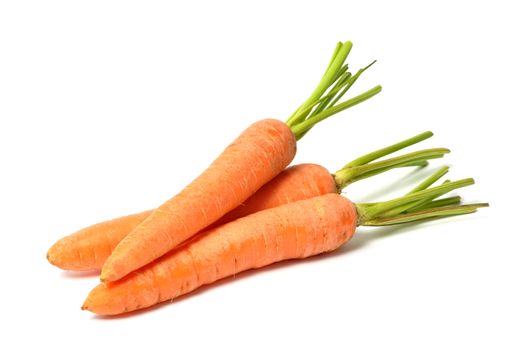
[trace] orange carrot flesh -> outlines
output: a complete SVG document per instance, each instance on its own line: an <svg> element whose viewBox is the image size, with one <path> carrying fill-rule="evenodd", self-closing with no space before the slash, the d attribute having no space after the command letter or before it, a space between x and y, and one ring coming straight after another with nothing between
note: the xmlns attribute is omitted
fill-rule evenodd
<svg viewBox="0 0 527 350"><path fill-rule="evenodd" d="M80 230L57 241L48 251L47 258L50 263L65 270L79 271L96 270L100 269L108 257L122 239L146 218L150 215L151 211L144 212L130 215L98 223Z"/></svg>
<svg viewBox="0 0 527 350"><path fill-rule="evenodd" d="M306 199L330 193L335 193L338 191L332 174L325 168L319 165L310 163L296 165L289 167L272 180L265 185L251 197L242 205L228 213L212 226L218 226L259 211L279 206L284 204Z"/></svg>
<svg viewBox="0 0 527 350"><path fill-rule="evenodd" d="M354 204L346 198L336 194L328 194L321 196L280 206L255 213L202 233L185 245L119 281L106 284L101 284L91 291L82 308L103 315L113 315L148 307L163 301L170 300L192 291L201 286L244 271L261 267L283 260L307 257L336 249L353 236L357 222L357 214Z"/></svg>
<svg viewBox="0 0 527 350"><path fill-rule="evenodd" d="M296 151L296 139L290 128L283 122L272 119L265 119L255 123L248 128L199 176L179 193L164 203L125 237L116 247L104 264L101 273L101 281L114 281L143 266L161 256L198 232L216 221L228 212L241 204L265 184L281 172L292 160Z"/></svg>
<svg viewBox="0 0 527 350"><path fill-rule="evenodd" d="M147 217L151 214L152 210L126 216L99 223L83 229L58 241L48 250L48 259L53 265L66 270L80 271L89 270L100 270L106 260L119 242ZM337 192L335 182L329 171L323 167L315 164L301 164L288 167L272 180L262 187L244 203L228 213L208 228L211 228L262 210L267 209L291 202Z"/></svg>

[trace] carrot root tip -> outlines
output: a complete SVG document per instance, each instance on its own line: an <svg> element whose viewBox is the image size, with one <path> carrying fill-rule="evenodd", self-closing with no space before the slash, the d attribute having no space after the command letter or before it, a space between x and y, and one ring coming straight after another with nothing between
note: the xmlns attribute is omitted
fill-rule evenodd
<svg viewBox="0 0 527 350"><path fill-rule="evenodd" d="M103 268L101 272L100 279L101 282L106 284L111 281L113 280L111 275L108 271Z"/></svg>
<svg viewBox="0 0 527 350"><path fill-rule="evenodd" d="M62 268L61 266L61 262L60 258L57 257L57 254L50 253L50 251L48 251L46 255L46 258L49 263L60 268Z"/></svg>

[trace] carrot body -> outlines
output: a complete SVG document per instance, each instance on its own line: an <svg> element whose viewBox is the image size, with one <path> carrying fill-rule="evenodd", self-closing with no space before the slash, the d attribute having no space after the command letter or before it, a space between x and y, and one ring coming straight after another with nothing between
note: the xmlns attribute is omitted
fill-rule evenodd
<svg viewBox="0 0 527 350"><path fill-rule="evenodd" d="M99 223L81 230L60 240L51 247L48 253L48 260L53 264L63 269L80 271L87 270L100 269L117 245L128 233L150 215L151 211L146 211L141 213L130 215ZM328 170L321 166L314 164L302 164L289 167L261 188L257 192L241 205L229 212L208 228L220 225L259 211L275 207L283 204L314 197L329 193L336 193L337 189L333 177Z"/></svg>
<svg viewBox="0 0 527 350"><path fill-rule="evenodd" d="M352 237L357 224L357 212L354 204L346 198L336 194L327 194L322 196L287 204L255 213L204 232L183 246L121 280L107 284L101 284L92 290L82 308L98 314L113 315L148 307L163 301L170 300L194 290L201 286L244 271L261 267L283 260L307 257L336 249Z"/></svg>
<svg viewBox="0 0 527 350"><path fill-rule="evenodd" d="M216 221L228 212L240 205L261 187L281 172L292 160L296 151L296 139L290 128L283 122L272 119L265 119L255 123L248 128L199 176L179 193L156 209L118 244L103 266L101 273L101 281L114 281L158 258L198 232Z"/></svg>
<svg viewBox="0 0 527 350"><path fill-rule="evenodd" d="M259 211L279 206L285 204L318 196L329 193L337 193L337 188L333 176L326 168L316 164L299 164L288 168L281 173L271 181L266 184L243 204L220 219L214 226L223 224Z"/></svg>

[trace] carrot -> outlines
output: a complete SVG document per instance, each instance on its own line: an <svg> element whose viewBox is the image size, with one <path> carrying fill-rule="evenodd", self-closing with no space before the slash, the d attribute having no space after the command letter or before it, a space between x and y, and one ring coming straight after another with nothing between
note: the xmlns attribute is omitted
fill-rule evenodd
<svg viewBox="0 0 527 350"><path fill-rule="evenodd" d="M253 213L262 210L278 206L282 204L330 193L338 193L350 183L369 177L396 167L415 165L426 165L426 160L439 157L449 150L443 149L429 149L373 163L372 161L424 140L432 136L432 132L425 132L411 138L360 157L347 164L333 175L323 167L315 164L303 164L289 167L261 188L244 203L225 215L208 228L222 224ZM90 226L60 240L49 249L47 257L52 264L67 270L88 270L99 269L118 243L136 226L146 218L152 211L147 211L137 214L131 215L100 223Z"/></svg>
<svg viewBox="0 0 527 350"><path fill-rule="evenodd" d="M367 67L352 75L348 71L344 62L351 49L351 42L338 44L329 66L320 83L313 93L285 123L272 119L258 121L245 130L234 142L230 144L206 170L180 192L157 208L142 222L133 229L115 248L102 267L101 281L114 281L143 266L166 253L244 202L261 187L281 172L292 160L296 151L296 141L302 137L316 124L332 115L372 97L382 90L379 86L339 104L334 105Z"/></svg>
<svg viewBox="0 0 527 350"><path fill-rule="evenodd" d="M424 200L429 201L454 189L473 184L473 179L466 179L411 193L401 198L381 203L369 204L355 204L339 194L329 194L287 204L255 213L207 231L181 247L119 281L99 285L90 292L81 308L102 315L113 315L145 308L167 300L171 300L205 285L250 269L256 269L277 262L290 259L300 259L337 249L352 237L357 226L364 225L376 226L415 221L430 218L471 213L488 204L458 205L441 206L405 212L395 209ZM388 216L384 215L389 211L394 211Z"/></svg>

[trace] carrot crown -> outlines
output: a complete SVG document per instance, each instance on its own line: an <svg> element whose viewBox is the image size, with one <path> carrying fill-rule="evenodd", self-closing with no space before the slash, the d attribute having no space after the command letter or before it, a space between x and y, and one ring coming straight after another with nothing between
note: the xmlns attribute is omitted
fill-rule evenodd
<svg viewBox="0 0 527 350"><path fill-rule="evenodd" d="M339 42L335 49L329 64L321 80L318 85L307 100L290 116L286 122L293 132L297 140L303 137L314 125L327 118L341 111L358 104L372 97L381 91L381 86L378 85L371 89L363 93L338 104L337 103L361 75L365 71L375 63L374 61L365 67L360 69L354 74L348 73L348 66L345 61L351 50L352 46L352 42L348 41L343 43Z"/></svg>
<svg viewBox="0 0 527 350"><path fill-rule="evenodd" d="M398 167L417 166L427 166L428 160L442 157L451 151L445 148L436 148L426 149L391 158L384 160L373 162L378 159L425 140L433 136L432 131L427 131L405 140L362 156L348 163L341 169L334 173L334 178L339 192L348 185L352 183L384 172Z"/></svg>
<svg viewBox="0 0 527 350"><path fill-rule="evenodd" d="M442 184L431 188L428 188L448 172L448 167L443 167L436 172L403 197L398 198L384 202L356 204L359 220L358 224L365 226L383 226L410 222L433 218L438 218L456 215L470 214L482 207L488 207L488 203L462 204L459 196L448 197L443 199L436 199L442 196L453 190L474 184L474 180L469 178L452 182L448 180Z"/></svg>

